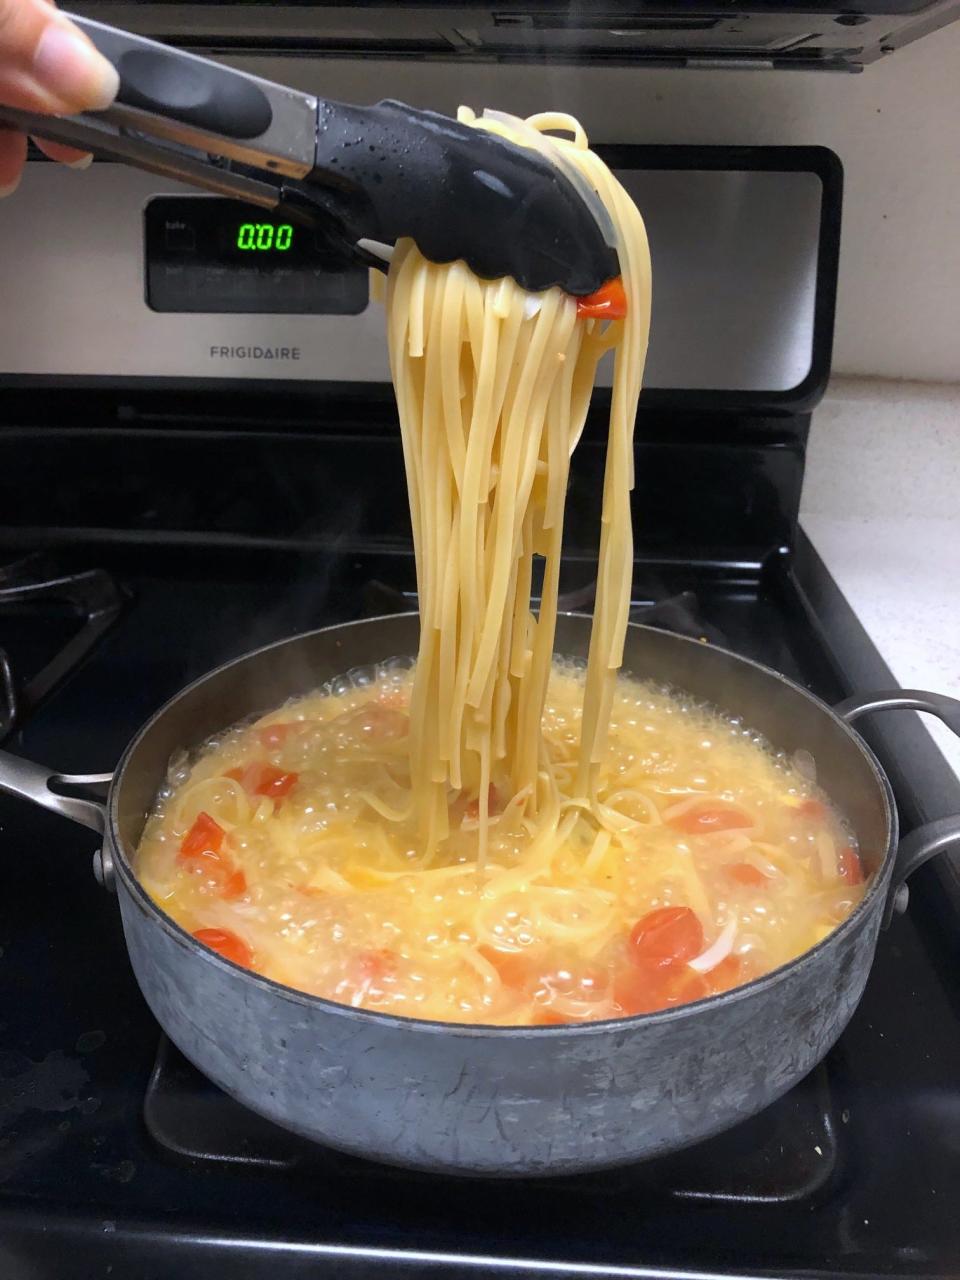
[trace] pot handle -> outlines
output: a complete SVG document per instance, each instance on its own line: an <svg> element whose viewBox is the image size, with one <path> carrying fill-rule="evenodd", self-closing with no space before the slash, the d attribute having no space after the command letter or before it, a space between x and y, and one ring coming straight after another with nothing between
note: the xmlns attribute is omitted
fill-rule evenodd
<svg viewBox="0 0 960 1280"><path fill-rule="evenodd" d="M960 849L960 817L951 817L932 821L917 828L900 840L883 919L883 928L888 927L894 912L902 913L908 904L908 891L905 882L913 872L931 858L955 846ZM936 716L960 738L960 701L946 695L911 689L855 695L835 705L834 712L848 724L852 724L861 716L874 711L895 710L912 710L926 712Z"/></svg>
<svg viewBox="0 0 960 1280"><path fill-rule="evenodd" d="M69 789L76 788L104 786L110 783L113 774L69 775L52 772L43 766L0 750L0 790L25 799L81 824L103 836L106 828L106 805L101 801L64 794Z"/></svg>

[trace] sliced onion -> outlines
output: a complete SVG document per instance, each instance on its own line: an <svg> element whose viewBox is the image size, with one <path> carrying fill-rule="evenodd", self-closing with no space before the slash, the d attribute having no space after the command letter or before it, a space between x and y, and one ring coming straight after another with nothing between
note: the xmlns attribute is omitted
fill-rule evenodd
<svg viewBox="0 0 960 1280"><path fill-rule="evenodd" d="M817 848L821 872L824 879L828 881L840 875L840 869L835 842L828 832L822 831L818 835Z"/></svg>
<svg viewBox="0 0 960 1280"><path fill-rule="evenodd" d="M563 1017L577 1021L610 1019L618 1016L618 1007L609 996L596 1000L578 1000L572 997L557 995L553 995L543 1007Z"/></svg>
<svg viewBox="0 0 960 1280"><path fill-rule="evenodd" d="M716 940L702 953L688 962L689 967L702 974L709 972L719 964L731 953L737 930L737 921L735 916L730 916Z"/></svg>
<svg viewBox="0 0 960 1280"><path fill-rule="evenodd" d="M669 824L675 819L685 815L692 810L714 806L726 810L733 810L745 816L748 820L750 828L754 828L758 825L755 816L747 806L739 802L726 799L720 794L708 792L693 793L674 803L664 810L662 814L663 821ZM714 835L719 833L707 831L697 834Z"/></svg>
<svg viewBox="0 0 960 1280"><path fill-rule="evenodd" d="M374 239L362 238L357 243L358 247L388 263L391 262L396 247Z"/></svg>
<svg viewBox="0 0 960 1280"><path fill-rule="evenodd" d="M792 762L795 769L804 779L812 783L816 783L817 773L816 763L812 754L804 748L799 748L793 753Z"/></svg>
<svg viewBox="0 0 960 1280"><path fill-rule="evenodd" d="M729 856L744 853L754 847L754 843L748 835L741 829L733 829L725 831L715 832L700 837L710 852L722 853Z"/></svg>
<svg viewBox="0 0 960 1280"><path fill-rule="evenodd" d="M488 960L474 947L469 947L464 950L464 960L479 976L487 988L498 992L502 986L502 980L495 966Z"/></svg>
<svg viewBox="0 0 960 1280"><path fill-rule="evenodd" d="M537 934L543 938L559 938L583 942L605 931L611 923L614 915L613 895L597 889L570 889L557 887L535 886L527 890L526 903L532 916Z"/></svg>

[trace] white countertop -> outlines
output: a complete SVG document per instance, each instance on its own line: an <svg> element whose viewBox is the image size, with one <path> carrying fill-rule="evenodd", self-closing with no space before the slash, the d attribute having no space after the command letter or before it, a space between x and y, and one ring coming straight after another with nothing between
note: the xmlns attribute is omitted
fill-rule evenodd
<svg viewBox="0 0 960 1280"><path fill-rule="evenodd" d="M837 378L813 416L800 523L901 687L923 688L960 697L960 386ZM960 741L936 720L923 717L943 753L960 778Z"/></svg>

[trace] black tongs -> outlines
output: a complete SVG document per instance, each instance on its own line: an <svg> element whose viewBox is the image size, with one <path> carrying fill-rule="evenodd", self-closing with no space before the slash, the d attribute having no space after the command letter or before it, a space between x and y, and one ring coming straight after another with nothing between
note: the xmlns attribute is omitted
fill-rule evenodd
<svg viewBox="0 0 960 1280"><path fill-rule="evenodd" d="M598 216L570 178L532 148L515 144L440 115L387 100L367 108L323 100L88 19L71 18L116 68L121 82L117 99L108 110L69 117L50 117L0 106L0 121L41 139L62 143L265 208L321 228L332 250L373 265L383 265L382 246L410 236L429 260L442 263L462 258L482 278L510 276L531 292L557 285L576 296L590 295L619 273L618 259Z"/></svg>

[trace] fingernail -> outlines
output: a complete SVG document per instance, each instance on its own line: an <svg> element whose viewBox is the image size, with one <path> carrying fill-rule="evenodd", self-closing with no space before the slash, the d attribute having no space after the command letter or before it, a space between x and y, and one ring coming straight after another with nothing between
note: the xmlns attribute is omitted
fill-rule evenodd
<svg viewBox="0 0 960 1280"><path fill-rule="evenodd" d="M80 171L88 169L91 165L94 158L92 154L87 154L75 160L67 162L67 167L74 170Z"/></svg>
<svg viewBox="0 0 960 1280"><path fill-rule="evenodd" d="M16 191L20 184L20 176L19 176L8 184L0 185L0 200L11 195Z"/></svg>
<svg viewBox="0 0 960 1280"><path fill-rule="evenodd" d="M119 78L115 68L80 34L64 22L55 21L48 24L38 44L34 59L34 75L41 86L48 92L75 109L102 110L112 103L119 87Z"/></svg>

